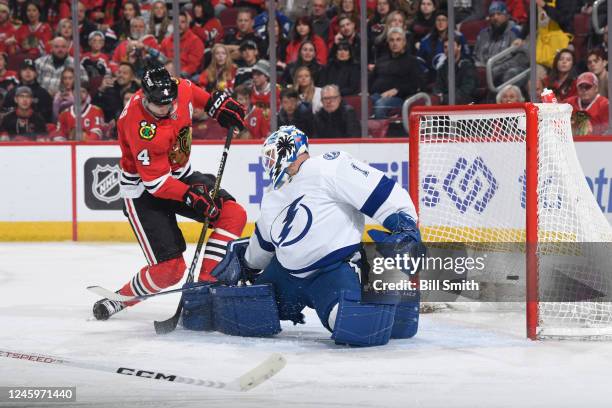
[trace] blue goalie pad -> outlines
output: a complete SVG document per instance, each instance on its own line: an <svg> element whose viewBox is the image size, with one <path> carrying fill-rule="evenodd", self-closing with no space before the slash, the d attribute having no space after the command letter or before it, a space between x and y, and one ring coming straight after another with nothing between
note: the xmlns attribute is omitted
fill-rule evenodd
<svg viewBox="0 0 612 408"><path fill-rule="evenodd" d="M260 337L271 336L281 331L279 316L272 286L268 284L260 285L232 287L222 286L212 288L214 308L214 320L216 329L224 334L249 337Z"/></svg>
<svg viewBox="0 0 612 408"><path fill-rule="evenodd" d="M183 292L183 300L182 323L184 329L200 331L210 331L214 330L213 310L213 305L211 289L211 285L204 285L200 283L191 282L184 285L183 288L194 288Z"/></svg>
<svg viewBox="0 0 612 408"><path fill-rule="evenodd" d="M403 299L397 306L391 336L391 338L398 339L404 339L413 337L418 331L420 297L420 293L417 292L412 295L413 299Z"/></svg>
<svg viewBox="0 0 612 408"><path fill-rule="evenodd" d="M391 336L396 308L396 304L389 304L359 303L359 294L351 291L341 291L332 337L336 344L347 344L353 346L378 346L387 344Z"/></svg>

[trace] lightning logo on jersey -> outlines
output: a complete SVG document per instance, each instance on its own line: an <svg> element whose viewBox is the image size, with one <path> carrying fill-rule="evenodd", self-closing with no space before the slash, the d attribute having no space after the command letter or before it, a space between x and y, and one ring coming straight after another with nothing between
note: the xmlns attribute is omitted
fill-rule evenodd
<svg viewBox="0 0 612 408"><path fill-rule="evenodd" d="M301 202L305 195L301 195L282 211L274 221L272 225L271 232L272 241L276 247L286 247L295 244L305 237L312 225L313 219L312 211L304 204Z"/></svg>

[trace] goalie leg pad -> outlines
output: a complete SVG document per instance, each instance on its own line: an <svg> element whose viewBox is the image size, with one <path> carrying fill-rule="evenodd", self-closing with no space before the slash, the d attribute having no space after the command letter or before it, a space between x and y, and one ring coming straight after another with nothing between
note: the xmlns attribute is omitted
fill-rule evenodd
<svg viewBox="0 0 612 408"><path fill-rule="evenodd" d="M212 288L213 298L214 322L217 330L225 334L238 336L253 337L262 337L275 335L281 331L279 316L276 302L274 296L274 291L271 285L236 286L230 287L220 286Z"/></svg>
<svg viewBox="0 0 612 408"><path fill-rule="evenodd" d="M391 338L398 339L404 339L413 337L418 331L420 292L416 292L410 295L412 299L404 299L397 305L391 336Z"/></svg>
<svg viewBox="0 0 612 408"><path fill-rule="evenodd" d="M339 299L332 336L336 344L347 344L353 346L378 346L387 344L391 336L396 308L396 304L385 304L363 303L359 301L361 293L352 291L342 291Z"/></svg>
<svg viewBox="0 0 612 408"><path fill-rule="evenodd" d="M183 292L183 300L182 323L184 328L189 330L204 331L210 331L214 330L213 307L212 295L210 285L200 286L203 284L189 283L182 286L185 288L191 288L195 285L194 289Z"/></svg>

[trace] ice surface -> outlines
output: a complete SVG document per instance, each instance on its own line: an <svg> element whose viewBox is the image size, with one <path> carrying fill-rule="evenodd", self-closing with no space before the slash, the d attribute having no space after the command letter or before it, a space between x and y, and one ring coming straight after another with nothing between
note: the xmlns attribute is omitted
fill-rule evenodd
<svg viewBox="0 0 612 408"><path fill-rule="evenodd" d="M200 407L407 407L411 408L544 407L608 407L612 405L612 343L561 341L530 342L524 336L524 317L518 313L477 313L457 312L422 316L420 331L415 339L391 341L389 345L377 348L357 349L335 346L313 313L307 312L307 324L296 327L285 323L282 334L273 339L251 339L185 331L180 328L166 336L156 336L151 322L155 319L165 319L175 312L178 294L152 299L102 322L91 320L91 305L98 299L84 288L95 283L115 290L131 277L145 262L137 244L40 243L32 244L0 244L0 349L46 354L109 365L127 365L204 379L230 381L263 360L273 351L282 353L288 361L287 367L269 381L247 393L235 393L93 371L0 358L0 386L77 386L77 402L65 405L71 407ZM185 256L188 262L193 251L191 247Z"/></svg>

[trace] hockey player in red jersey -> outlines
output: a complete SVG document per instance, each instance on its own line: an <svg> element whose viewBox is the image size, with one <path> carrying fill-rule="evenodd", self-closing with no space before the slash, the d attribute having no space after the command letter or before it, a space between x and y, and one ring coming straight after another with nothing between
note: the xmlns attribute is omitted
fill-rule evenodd
<svg viewBox="0 0 612 408"><path fill-rule="evenodd" d="M214 201L210 195L215 182L215 176L193 171L190 164L192 113L194 108L204 109L224 127L236 126L241 130L244 126L244 112L242 107L226 94L218 92L211 95L189 81L172 78L164 67L159 66L146 69L142 79L142 89L135 94L125 106L117 122L118 134L122 155L120 164L122 171L120 182L124 205L124 212L144 253L148 264L117 292L123 295L134 296L149 294L178 283L184 275L186 265L182 255L186 248L185 240L177 224L176 214L203 222L208 216L214 229L206 245L199 280L215 281L210 272L224 256L227 242L240 236L246 222L246 212L227 191L221 189ZM105 320L115 313L137 302L120 302L103 299L94 304L93 313L96 319Z"/></svg>

